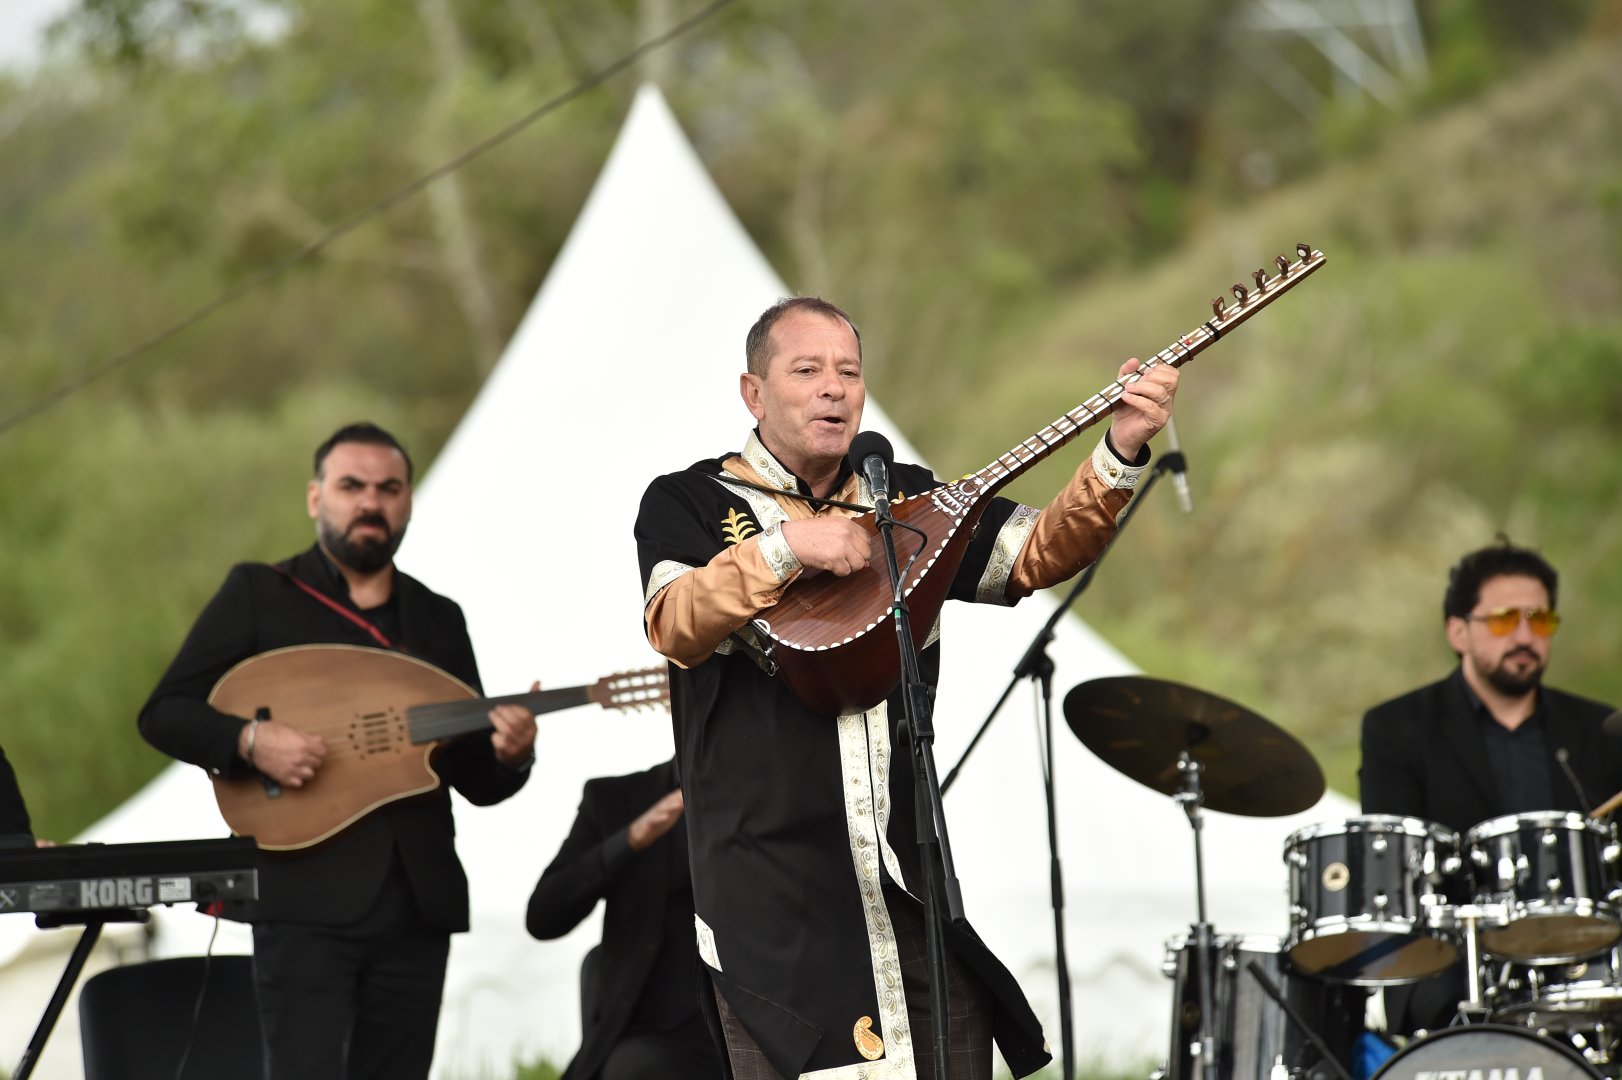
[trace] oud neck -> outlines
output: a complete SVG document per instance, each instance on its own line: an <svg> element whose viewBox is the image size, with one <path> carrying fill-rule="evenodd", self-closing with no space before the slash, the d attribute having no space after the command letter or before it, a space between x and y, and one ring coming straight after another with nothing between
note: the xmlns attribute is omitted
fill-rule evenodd
<svg viewBox="0 0 1622 1080"><path fill-rule="evenodd" d="M1325 255L1303 244L1296 247L1300 260L1292 264L1281 254L1276 261L1279 273L1269 279L1262 269L1251 273L1256 286L1233 285L1235 304L1229 307L1220 296L1212 301L1213 317L1142 363L1137 371L1108 383L1103 389L967 478L978 482L981 494L992 494L1053 454L1112 412L1130 385L1141 380L1147 372L1161 366L1180 367L1323 264Z"/></svg>
<svg viewBox="0 0 1622 1080"><path fill-rule="evenodd" d="M537 715L587 704L591 701L589 685L415 706L405 710L410 741L417 745L493 728L488 715L497 704L516 704L525 707Z"/></svg>

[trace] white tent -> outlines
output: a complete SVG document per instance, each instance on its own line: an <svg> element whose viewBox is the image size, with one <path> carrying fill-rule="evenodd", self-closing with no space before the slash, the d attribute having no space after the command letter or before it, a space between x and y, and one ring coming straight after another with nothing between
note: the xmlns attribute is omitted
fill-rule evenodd
<svg viewBox="0 0 1622 1080"><path fill-rule="evenodd" d="M464 604L489 692L571 685L658 662L644 640L632 526L641 492L652 475L740 446L751 422L735 393L745 331L759 311L788 292L731 214L657 91L644 89L558 261L495 371L425 479L401 566ZM523 930L523 910L532 885L566 834L586 778L636 770L670 756L669 716L662 711L622 714L588 707L541 717L538 764L524 792L496 808L457 807L459 843L472 882L473 930L453 943L435 1075L455 1078L509 1075L511 1062L540 1054L566 1061L578 1038L577 964L599 933L596 916L561 942L534 943ZM1159 972L1164 941L1193 921L1194 897L1191 832L1176 805L1101 764L1062 727L1056 738L1060 836L1067 886L1066 929L1081 1058L1128 1063L1163 1057L1170 1023L1170 985ZM1046 830L1029 698L1017 693L946 800L968 915L1025 986L1042 1016L1056 1016ZM1011 611L949 604L944 620L945 668L937 714L941 771L954 763L1052 605L1038 596ZM1219 931L1283 934L1287 915L1281 841L1295 827L1356 812L1346 799L1331 794L1309 814L1283 819L1207 818L1207 899ZM199 770L176 766L92 833L101 840L219 836L221 827ZM1135 669L1077 618L1064 621L1053 644L1056 695L1089 678ZM194 913L160 912L157 948L164 953L201 951L209 926ZM870 396L863 424L887 433L901 459L920 459ZM1048 469L1055 489L1091 446L1080 444ZM45 1057L68 1056L66 1029ZM1108 358L1100 360L1099 385L1114 372ZM245 949L246 935L232 933L227 948Z"/></svg>

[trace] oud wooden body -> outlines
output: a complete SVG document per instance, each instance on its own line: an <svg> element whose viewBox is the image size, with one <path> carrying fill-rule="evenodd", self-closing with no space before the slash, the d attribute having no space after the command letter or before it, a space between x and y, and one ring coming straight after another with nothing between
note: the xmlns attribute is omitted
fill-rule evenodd
<svg viewBox="0 0 1622 1080"><path fill-rule="evenodd" d="M479 697L471 687L431 664L397 653L351 646L323 645L277 649L243 661L221 678L208 700L215 709L248 719L267 708L271 720L325 736L329 753L312 780L298 788L280 787L259 776L213 779L220 812L235 834L253 837L262 849L285 850L308 847L333 835L366 814L390 802L434 790L442 783L430 760L437 743L412 745L405 715L407 707Z"/></svg>

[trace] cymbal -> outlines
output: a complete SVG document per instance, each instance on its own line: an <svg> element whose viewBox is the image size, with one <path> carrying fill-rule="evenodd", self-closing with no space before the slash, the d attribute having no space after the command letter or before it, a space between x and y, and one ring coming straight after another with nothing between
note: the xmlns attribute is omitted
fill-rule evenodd
<svg viewBox="0 0 1622 1080"><path fill-rule="evenodd" d="M1200 779L1206 808L1244 816L1277 817L1305 811L1316 804L1326 788L1322 771L1310 751L1286 731L1237 704L1213 694L1173 682L1137 676L1099 678L1077 685L1064 698L1065 718L1078 738L1107 764L1131 778L1165 795L1175 795L1183 788L1178 758L1184 750L1203 766Z"/></svg>

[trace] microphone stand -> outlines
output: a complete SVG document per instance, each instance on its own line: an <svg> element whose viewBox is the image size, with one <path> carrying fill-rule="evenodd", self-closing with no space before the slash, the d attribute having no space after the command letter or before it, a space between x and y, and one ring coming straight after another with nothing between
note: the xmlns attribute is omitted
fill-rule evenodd
<svg viewBox="0 0 1622 1080"><path fill-rule="evenodd" d="M903 700L911 740L918 842L925 881L925 924L933 1022L935 1080L948 1080L948 997L942 916L960 925L965 921L960 888L948 837L934 753L933 701L921 674L893 536L894 521L887 497L874 497L875 522L882 538L892 586L895 627L901 659Z"/></svg>
<svg viewBox="0 0 1622 1080"><path fill-rule="evenodd" d="M1026 677L1039 681L1041 698L1039 720L1042 739L1043 782L1050 853L1051 902L1053 911L1062 1051L1061 1080L1074 1080L1074 1032L1073 1007L1063 924L1063 878L1057 838L1053 743L1052 688L1054 664L1046 649L1053 639L1055 627L1089 585L1099 567L1160 477L1184 467L1184 459L1179 451L1162 455L1118 518L1116 532L1081 575L1067 597L1054 610L1014 668L1010 681L940 787L947 792L1017 684Z"/></svg>

